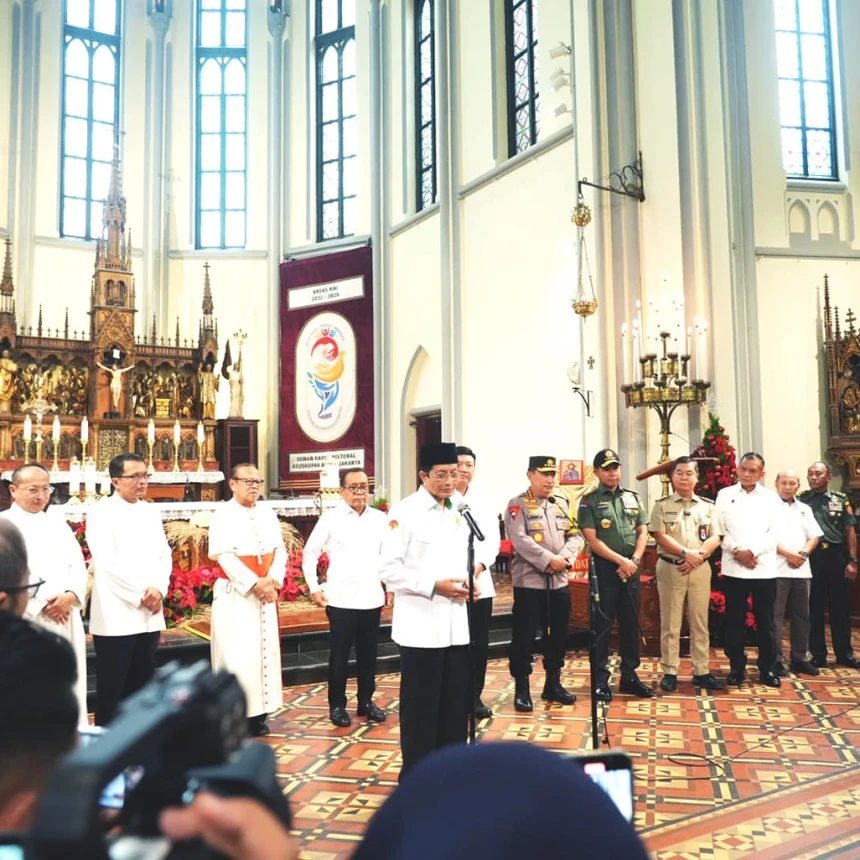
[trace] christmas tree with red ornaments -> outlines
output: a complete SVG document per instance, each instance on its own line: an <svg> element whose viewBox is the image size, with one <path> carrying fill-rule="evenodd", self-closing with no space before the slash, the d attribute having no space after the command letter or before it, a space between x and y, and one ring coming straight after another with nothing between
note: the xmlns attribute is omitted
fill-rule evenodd
<svg viewBox="0 0 860 860"><path fill-rule="evenodd" d="M737 482L737 466L736 451L724 429L719 423L718 415L709 412L709 425L704 434L702 443L693 452L693 457L704 457L716 460L715 464L705 465L700 471L700 479L695 492L713 500L720 489L731 486Z"/></svg>

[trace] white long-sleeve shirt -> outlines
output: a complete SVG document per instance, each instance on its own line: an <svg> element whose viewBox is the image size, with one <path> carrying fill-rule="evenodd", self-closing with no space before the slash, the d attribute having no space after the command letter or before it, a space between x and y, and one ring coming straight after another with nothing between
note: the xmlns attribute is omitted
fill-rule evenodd
<svg viewBox="0 0 860 860"><path fill-rule="evenodd" d="M303 572L311 594L322 589L329 604L334 607L349 609L374 609L383 606L384 595L379 576L381 543L387 529L387 516L368 505L360 515L342 499L336 507L323 513L309 536L303 552ZM326 583L321 586L317 576L317 563L322 552L328 553L329 562Z"/></svg>
<svg viewBox="0 0 860 860"><path fill-rule="evenodd" d="M777 578L776 550L778 525L778 506L781 501L777 493L758 484L751 492L745 492L739 483L719 491L716 500L716 507L725 528L725 534L722 545L722 575L745 579ZM735 560L732 554L735 549L750 550L757 560L755 569L748 569Z"/></svg>
<svg viewBox="0 0 860 860"><path fill-rule="evenodd" d="M388 529L382 542L380 578L395 594L392 628L392 638L398 645L421 648L441 648L469 644L467 608L465 601L453 600L434 593L437 580L452 578L466 580L468 527L450 500L440 506L423 487L391 508L388 520Z"/></svg>
<svg viewBox="0 0 860 860"><path fill-rule="evenodd" d="M488 495L470 485L464 494L456 492L452 498L455 509L462 501L467 504L484 536L484 541L475 540L475 564L482 563L485 569L476 579L481 599L494 597L496 593L492 577L491 566L495 563L500 547L500 533L496 507Z"/></svg>
<svg viewBox="0 0 860 860"><path fill-rule="evenodd" d="M156 509L145 501L125 502L117 492L88 511L86 534L92 558L94 578L89 630L93 635L118 636L160 631L166 627L162 609L152 613L140 603L147 587L155 587L163 596L167 593L172 567L171 551L165 536L161 519Z"/></svg>
<svg viewBox="0 0 860 860"><path fill-rule="evenodd" d="M781 499L777 509L777 545L789 551L800 552L809 540L814 537L821 537L823 533L814 516L812 509L807 505L794 499L791 503ZM788 578L810 579L812 575L808 558L800 568L792 568L783 556L777 553L777 568L778 576Z"/></svg>
<svg viewBox="0 0 860 860"><path fill-rule="evenodd" d="M22 533L27 549L31 583L44 580L36 596L29 600L26 613L36 618L42 611L49 600L66 592L74 593L76 600L73 609L82 610L86 602L87 572L81 548L68 525L60 516L43 512L30 513L14 503L2 516L14 523Z"/></svg>

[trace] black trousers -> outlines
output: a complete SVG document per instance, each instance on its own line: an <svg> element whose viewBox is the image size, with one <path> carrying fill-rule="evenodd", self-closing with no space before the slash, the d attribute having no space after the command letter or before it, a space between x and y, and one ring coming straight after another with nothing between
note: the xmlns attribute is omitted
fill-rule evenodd
<svg viewBox="0 0 860 860"><path fill-rule="evenodd" d="M531 674L535 635L539 624L542 630L541 647L544 667L547 674L560 671L564 663L570 614L570 594L567 587L547 591L547 589L515 587L512 617L512 639L509 654L509 673L515 678L526 677Z"/></svg>
<svg viewBox="0 0 860 860"><path fill-rule="evenodd" d="M485 683L489 646L489 627L492 614L493 598L482 598L470 606L470 626L474 688L474 696L480 699Z"/></svg>
<svg viewBox="0 0 860 860"><path fill-rule="evenodd" d="M326 610L330 625L330 652L328 682L328 699L330 709L346 706L346 686L350 648L355 643L358 703L363 703L370 700L375 690L375 676L378 638L381 608L369 609L351 609L329 606Z"/></svg>
<svg viewBox="0 0 860 860"><path fill-rule="evenodd" d="M444 648L421 648L401 646L400 721L400 733L402 758L401 779L424 757L447 744L466 743L469 707L471 703L469 648L464 645Z"/></svg>
<svg viewBox="0 0 860 860"><path fill-rule="evenodd" d="M640 582L639 573L624 583L617 574L618 565L595 554L594 562L600 601L592 615L592 622L597 666L596 679L598 683L608 683L610 673L608 668L610 632L614 621L618 618L619 640L619 651L621 659L620 671L622 679L634 675L640 664L639 586Z"/></svg>
<svg viewBox="0 0 860 860"><path fill-rule="evenodd" d="M845 576L846 559L841 545L832 545L827 548L819 547L810 557L812 577L810 595L810 652L815 660L826 661L827 647L825 637L825 607L829 612L833 649L837 660L842 660L853 656L850 626L850 581Z"/></svg>
<svg viewBox="0 0 860 860"><path fill-rule="evenodd" d="M161 634L157 631L123 636L108 636L94 635L93 640L96 657L96 700L95 721L98 726L107 726L115 717L121 701L145 686L154 674L156 652Z"/></svg>
<svg viewBox="0 0 860 860"><path fill-rule="evenodd" d="M722 579L724 588L726 609L725 628L725 653L729 660L731 673L744 672L747 661L744 644L748 594L752 596L754 617L756 622L758 655L757 664L760 673L773 671L776 658L776 635L774 617L777 583L777 579L745 579L725 575Z"/></svg>

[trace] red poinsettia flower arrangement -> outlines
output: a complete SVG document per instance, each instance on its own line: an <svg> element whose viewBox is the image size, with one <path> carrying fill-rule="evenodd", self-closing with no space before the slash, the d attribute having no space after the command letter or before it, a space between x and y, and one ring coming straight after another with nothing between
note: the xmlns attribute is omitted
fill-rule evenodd
<svg viewBox="0 0 860 860"><path fill-rule="evenodd" d="M303 550L299 548L292 551L289 555L283 585L279 596L281 600L292 602L308 593L309 589L302 570ZM330 559L325 552L319 556L317 567L317 574L319 582L325 582Z"/></svg>
<svg viewBox="0 0 860 860"><path fill-rule="evenodd" d="M211 604L215 580L224 574L216 563L202 566L186 572L177 567L173 568L164 602L164 615L168 626L176 626L192 616L194 611L198 606Z"/></svg>
<svg viewBox="0 0 860 860"><path fill-rule="evenodd" d="M710 595L709 608L710 612L719 615L724 615L726 611L726 603L725 594L718 590L712 590ZM752 609L753 605L751 594L747 599L747 609L745 617L745 627L756 631L757 627Z"/></svg>

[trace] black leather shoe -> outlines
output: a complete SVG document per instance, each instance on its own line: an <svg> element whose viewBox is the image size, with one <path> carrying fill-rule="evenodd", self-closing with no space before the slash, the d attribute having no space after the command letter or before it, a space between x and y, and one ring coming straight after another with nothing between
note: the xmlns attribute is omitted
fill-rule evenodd
<svg viewBox="0 0 860 860"><path fill-rule="evenodd" d="M791 671L796 674L804 674L812 676L816 676L820 675L820 670L813 662L806 660L801 661L792 661L790 665Z"/></svg>
<svg viewBox="0 0 860 860"><path fill-rule="evenodd" d="M762 684L770 687L777 688L781 686L780 678L776 676L773 672L762 672L759 676L761 685Z"/></svg>
<svg viewBox="0 0 860 860"><path fill-rule="evenodd" d="M678 687L677 676L673 674L665 674L660 683L661 690L668 692L672 692L676 691Z"/></svg>
<svg viewBox="0 0 860 860"><path fill-rule="evenodd" d="M787 677L788 673L783 663L778 661L774 665L773 673L778 677ZM792 664L792 671L795 671L793 667L794 664Z"/></svg>
<svg viewBox="0 0 860 860"><path fill-rule="evenodd" d="M480 696L476 696L474 702L474 711L476 719L480 720L492 717L493 713L491 709L484 704Z"/></svg>
<svg viewBox="0 0 860 860"><path fill-rule="evenodd" d="M826 657L819 657L813 656L810 661L814 665L820 669L826 668L828 664Z"/></svg>
<svg viewBox="0 0 860 860"><path fill-rule="evenodd" d="M694 687L715 690L720 690L724 688L723 682L716 678L710 673L702 675L694 675L692 680Z"/></svg>
<svg viewBox="0 0 860 860"><path fill-rule="evenodd" d="M860 660L852 656L842 658L836 660L837 665L843 666L854 669L860 669Z"/></svg>
<svg viewBox="0 0 860 860"><path fill-rule="evenodd" d="M612 692L608 685L608 682L599 682L595 688L595 698L599 701L610 703L612 699Z"/></svg>
<svg viewBox="0 0 860 860"><path fill-rule="evenodd" d="M636 675L626 677L622 677L619 683L619 692L629 694L643 698L649 698L655 696L655 692L651 687L644 685Z"/></svg>
<svg viewBox="0 0 860 860"><path fill-rule="evenodd" d="M351 718L345 707L341 706L330 709L330 720L335 726L342 727L347 727L351 725Z"/></svg>
<svg viewBox="0 0 860 860"><path fill-rule="evenodd" d="M529 712L533 711L533 704L530 693L528 676L515 679L515 695L514 704L515 710L522 712Z"/></svg>
<svg viewBox="0 0 860 860"><path fill-rule="evenodd" d="M744 670L740 670L736 672L731 672L726 679L727 686L736 686L738 687L745 683L746 679L746 675Z"/></svg>
<svg viewBox="0 0 860 860"><path fill-rule="evenodd" d="M249 737L261 737L270 734L270 730L265 720L249 719L248 724Z"/></svg>
<svg viewBox="0 0 860 860"><path fill-rule="evenodd" d="M544 701L556 702L565 705L573 705L576 701L576 696L568 691L561 685L560 676L560 672L547 673L545 684L541 696Z"/></svg>
<svg viewBox="0 0 860 860"><path fill-rule="evenodd" d="M360 717L366 717L369 721L378 722L384 722L387 717L386 712L371 701L371 700L358 704L356 714Z"/></svg>

